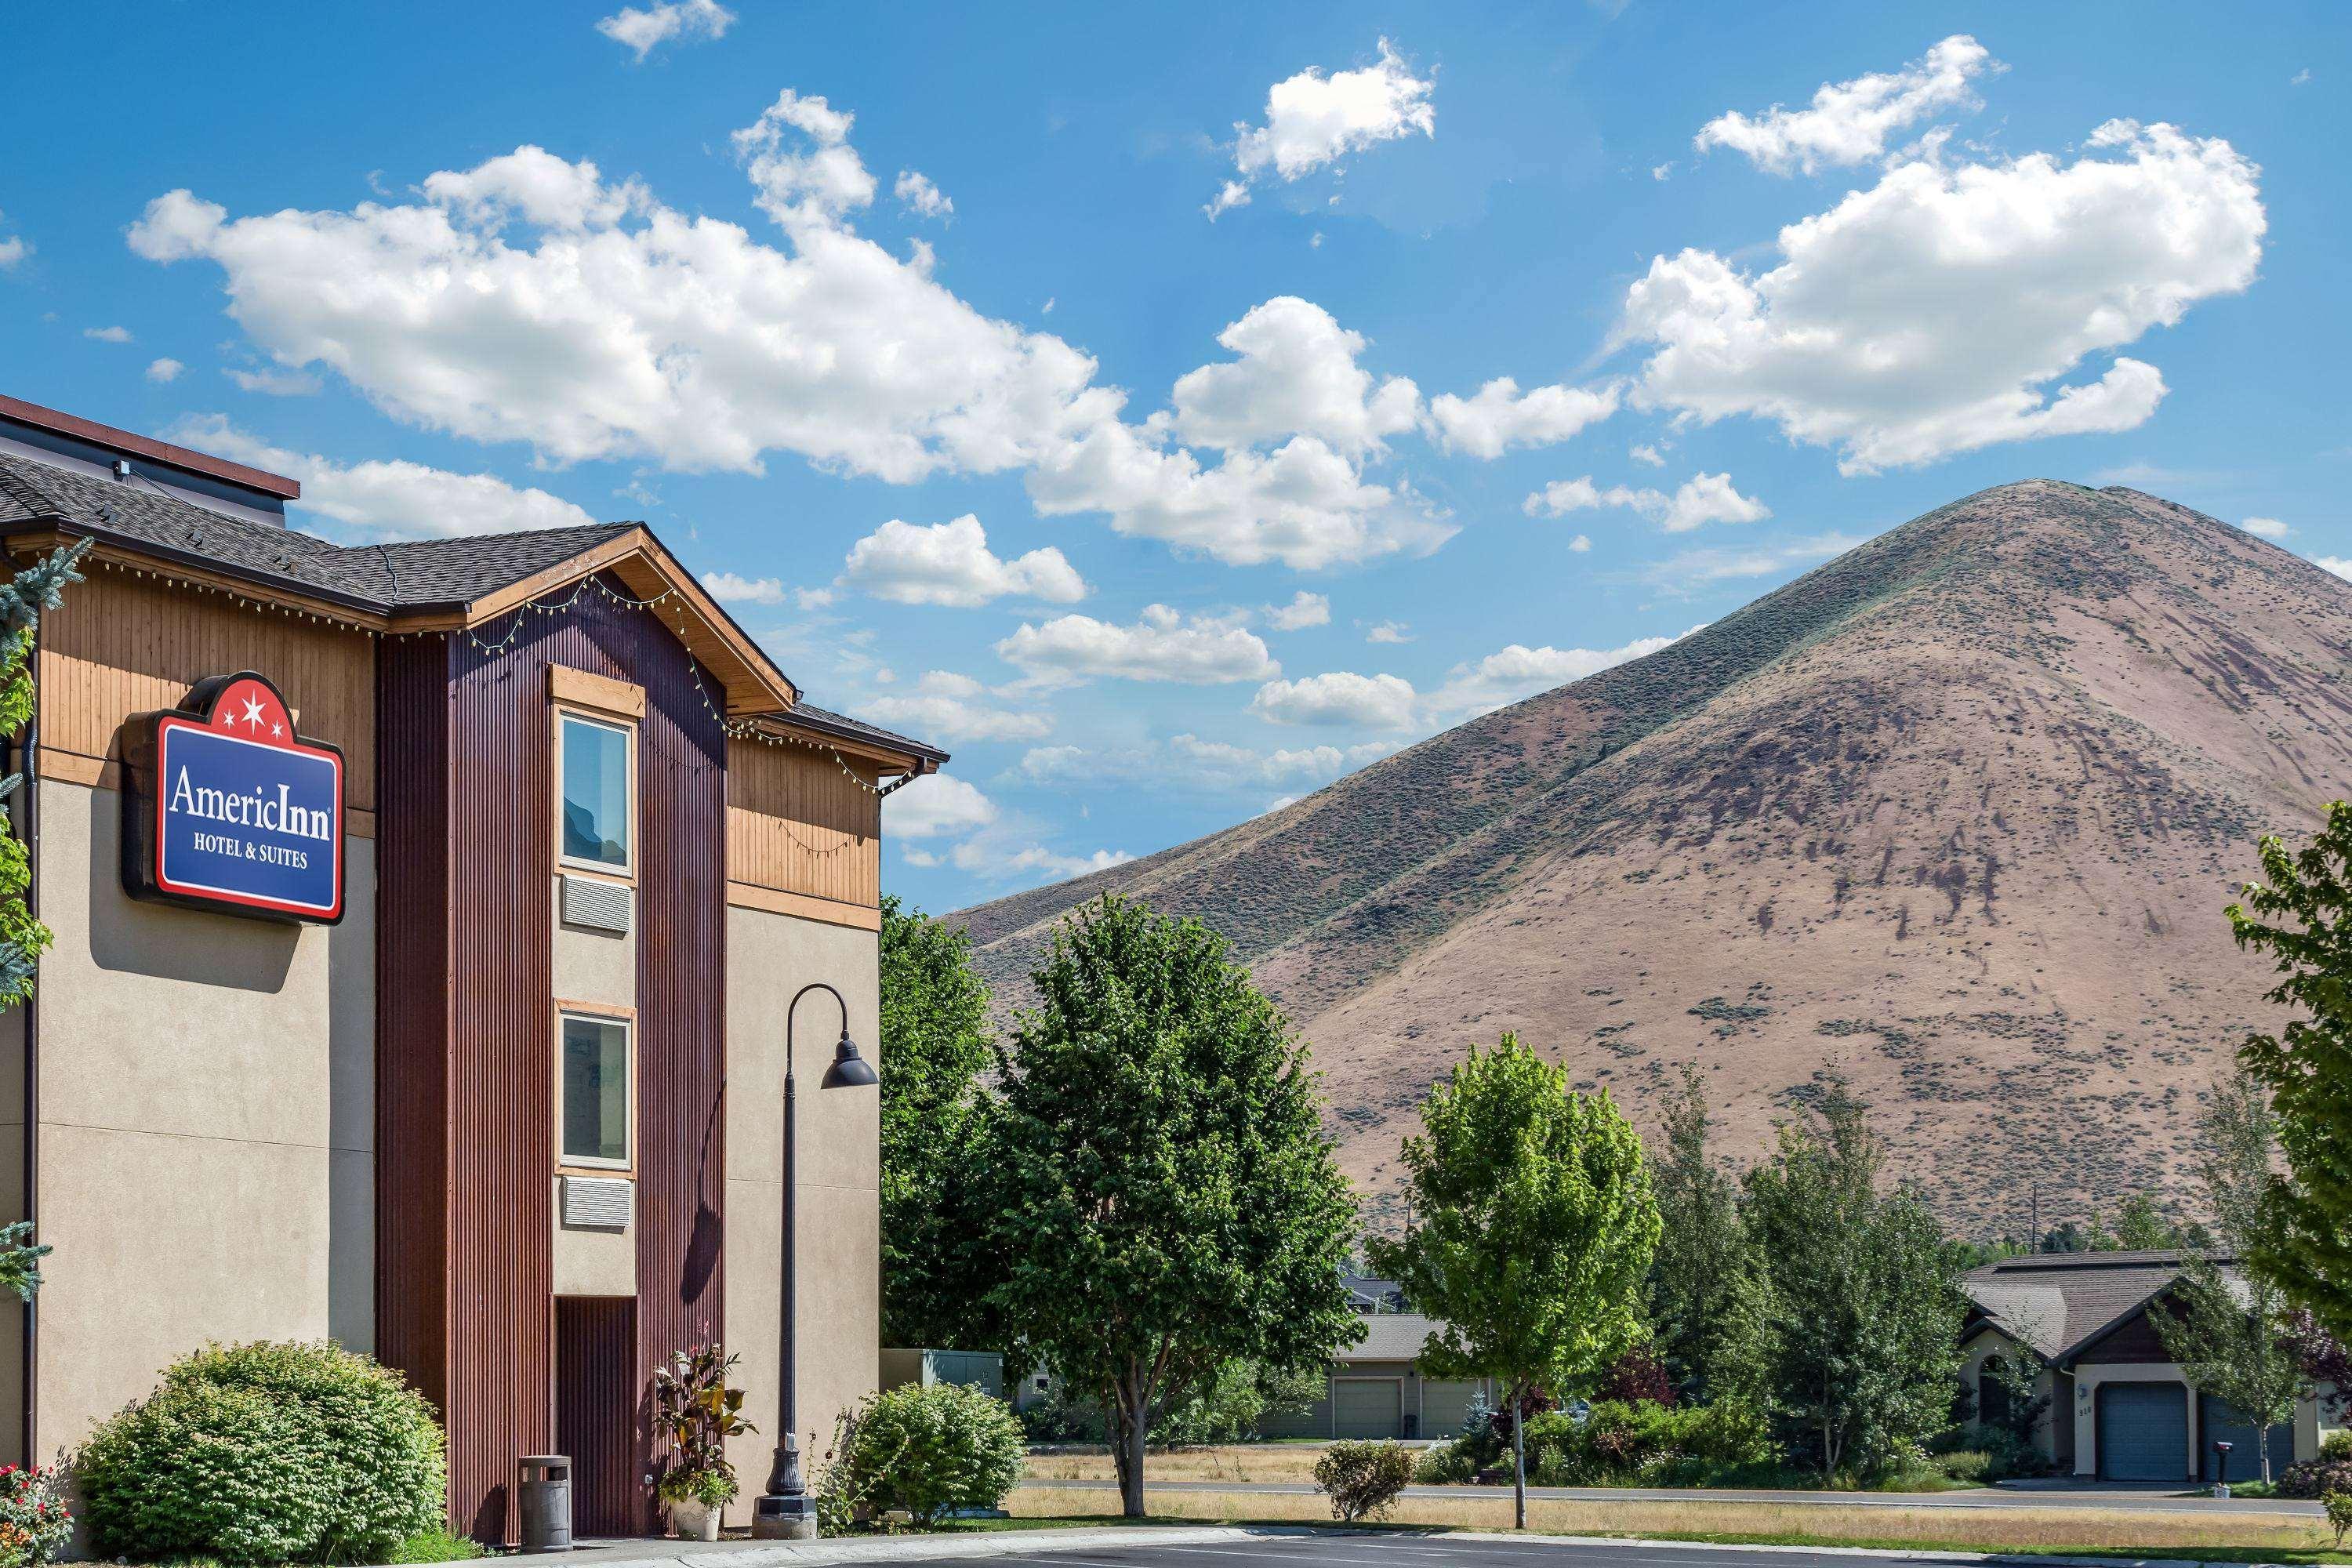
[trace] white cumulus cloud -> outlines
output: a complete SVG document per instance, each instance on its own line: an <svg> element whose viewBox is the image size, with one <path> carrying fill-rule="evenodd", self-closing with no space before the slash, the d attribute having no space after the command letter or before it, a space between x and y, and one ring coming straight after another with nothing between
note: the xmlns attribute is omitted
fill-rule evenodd
<svg viewBox="0 0 2352 1568"><path fill-rule="evenodd" d="M292 506L335 521L355 541L370 543L592 524L598 520L581 508L540 489L517 487L491 474L458 474L404 460L370 460L348 465L271 445L215 415L185 417L166 433L171 440L300 480L304 493Z"/></svg>
<svg viewBox="0 0 2352 1568"><path fill-rule="evenodd" d="M1524 499L1522 510L1528 516L1559 516L1572 510L1603 508L1628 508L1661 524L1666 532L1689 531L1710 522L1747 523L1770 517L1769 506L1735 489L1728 473L1700 474L1678 487L1672 496L1654 489L1617 485L1602 490L1588 477L1553 481Z"/></svg>
<svg viewBox="0 0 2352 1568"><path fill-rule="evenodd" d="M908 691L896 691L868 700L863 706L865 714L877 721L952 743L1042 739L1053 731L1049 714L1004 707L1000 695L971 677L937 669L925 672Z"/></svg>
<svg viewBox="0 0 2352 1568"><path fill-rule="evenodd" d="M1191 684L1215 684L1271 678L1280 671L1262 638L1226 618L1187 616L1165 605L1146 605L1138 622L1125 626L1079 615L1063 616L1039 626L1025 623L995 645L995 652L1040 685L1062 685L1100 678Z"/></svg>
<svg viewBox="0 0 2352 1568"><path fill-rule="evenodd" d="M1403 730L1413 723L1415 690L1403 678L1390 674L1365 675L1348 671L1333 671L1297 679L1276 679L1263 685L1251 700L1251 711L1272 722L1294 725L1342 726Z"/></svg>
<svg viewBox="0 0 2352 1568"><path fill-rule="evenodd" d="M1635 401L1706 423L1738 414L1772 420L1793 440L1836 448L1846 473L1916 464L2004 440L2131 428L2148 418L2166 390L2156 366L2117 353L2096 378L2053 386L2085 362L2177 321L2195 301L2247 289L2255 274L2266 226L2255 166L2221 139L2190 137L2168 125L2111 121L2096 129L2084 155L2068 163L2048 154L1951 167L1931 161L1906 162L1824 212L1782 229L1775 266L1755 274L1708 250L1657 258L1627 294L1619 339L1655 345L1635 384Z"/></svg>
<svg viewBox="0 0 2352 1568"><path fill-rule="evenodd" d="M1351 416L1264 362L1242 373L1269 400L1304 395L1308 433L1278 432L1213 374L1186 406L1234 446L1211 462L1173 443L1174 409L1129 424L1124 391L1096 383L1096 362L1056 337L987 317L934 280L928 247L901 258L854 232L851 220L872 204L877 184L849 140L854 119L824 100L788 89L732 139L757 206L777 226L773 245L719 217L672 209L643 184L530 147L424 180L418 199L239 216L184 189L154 198L128 235L134 252L159 264L203 260L221 268L230 314L278 376L333 373L397 418L483 442L525 441L544 466L629 458L677 471L763 472L767 454L789 452L827 469L907 484L935 475L1020 472L1044 514L1101 513L1114 530L1243 565L1273 561L1307 570L1438 546L1454 528L1405 483L1371 483L1361 471L1365 446L1397 427L1411 384L1380 383Z"/></svg>
<svg viewBox="0 0 2352 1568"><path fill-rule="evenodd" d="M2242 529L2249 533L2274 542L2284 538L2294 531L2281 520L2263 517L2246 517L2241 524Z"/></svg>
<svg viewBox="0 0 2352 1568"><path fill-rule="evenodd" d="M1763 169L1784 175L1800 170L1811 175L1825 165L1850 166L1883 156L1891 137L1911 125L1949 110L1977 108L1969 82L1983 72L2003 68L1974 37L1957 34L1936 44L1926 55L1895 72L1871 74L1820 87L1808 108L1794 110L1777 105L1755 118L1732 110L1704 125L1694 140L1698 152L1720 146L1742 153Z"/></svg>
<svg viewBox="0 0 2352 1568"><path fill-rule="evenodd" d="M642 62L654 48L670 40L719 39L738 17L715 0L663 0L646 8L627 7L595 23L597 32L632 50L636 60Z"/></svg>
<svg viewBox="0 0 2352 1568"><path fill-rule="evenodd" d="M1378 40L1378 60L1370 66L1328 74L1312 66L1273 85L1268 93L1264 125L1235 124L1234 163L1237 177L1226 183L1205 208L1211 219L1250 200L1250 184L1269 177L1292 183L1348 155L1416 132L1434 136L1433 78L1416 77L1385 37Z"/></svg>
<svg viewBox="0 0 2352 1568"><path fill-rule="evenodd" d="M155 359L149 365L144 373L145 380L157 384L165 384L176 380L184 372L185 367L182 362L167 356Z"/></svg>
<svg viewBox="0 0 2352 1568"><path fill-rule="evenodd" d="M1219 333L1218 343L1240 356L1236 361L1201 366L1179 378L1172 388L1172 426L1186 441L1225 449L1251 447L1295 435L1313 437L1336 450L1357 456L1380 447L1386 437L1414 428L1421 401L1414 383L1400 376L1376 380L1356 363L1367 340L1342 326L1323 308L1296 296L1277 296L1255 307Z"/></svg>
<svg viewBox="0 0 2352 1568"><path fill-rule="evenodd" d="M1330 604L1328 596L1301 590L1296 593L1292 601L1286 605L1266 607L1267 622L1275 630L1286 632L1327 625L1330 622Z"/></svg>
<svg viewBox="0 0 2352 1568"><path fill-rule="evenodd" d="M994 823L999 815L997 806L976 786L950 775L935 773L915 778L883 798L882 808L884 831L900 838L921 838L964 834Z"/></svg>
<svg viewBox="0 0 2352 1568"><path fill-rule="evenodd" d="M1614 384L1591 390L1556 384L1536 387L1521 395L1515 379L1506 376L1488 381L1471 399L1443 394L1430 400L1429 418L1447 449L1491 459L1511 447L1544 446L1566 441L1617 410L1622 394Z"/></svg>
<svg viewBox="0 0 2352 1568"><path fill-rule="evenodd" d="M110 325L104 327L86 328L81 334L87 339L115 344L126 344L134 341L133 334L128 328L119 325Z"/></svg>
<svg viewBox="0 0 2352 1568"><path fill-rule="evenodd" d="M906 209L921 218L946 218L953 216L954 205L928 176L912 170L900 170L893 187L895 196Z"/></svg>
<svg viewBox="0 0 2352 1568"><path fill-rule="evenodd" d="M767 606L781 605L786 602L787 591L781 580L772 577L747 578L733 572L704 572L701 581L706 589L722 603L748 604Z"/></svg>
<svg viewBox="0 0 2352 1568"><path fill-rule="evenodd" d="M971 607L1008 595L1057 603L1073 603L1086 596L1087 586L1057 548L1045 547L1008 560L990 552L983 526L969 512L941 524L922 526L894 519L855 543L845 558L843 582L874 597L898 603Z"/></svg>

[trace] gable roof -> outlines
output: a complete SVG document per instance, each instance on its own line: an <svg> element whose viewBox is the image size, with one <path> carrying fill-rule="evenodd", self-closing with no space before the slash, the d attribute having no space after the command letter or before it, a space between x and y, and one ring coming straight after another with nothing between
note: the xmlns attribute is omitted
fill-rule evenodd
<svg viewBox="0 0 2352 1568"><path fill-rule="evenodd" d="M759 717L778 726L855 742L926 772L948 761L946 752L908 738L802 704L798 689L642 523L627 521L373 545L341 546L310 534L215 510L140 481L108 479L0 448L0 531L17 539L41 531L95 539L103 548L182 567L198 581L220 576L369 630L397 632L464 629L519 610L532 600L598 573L610 573L639 599L675 598L683 611L673 625L682 642L722 683L728 718Z"/></svg>
<svg viewBox="0 0 2352 1568"><path fill-rule="evenodd" d="M1335 1359L1342 1363L1417 1360L1430 1334L1443 1324L1420 1313L1372 1313L1359 1318L1365 1330L1365 1339L1357 1345L1341 1350Z"/></svg>
<svg viewBox="0 0 2352 1568"><path fill-rule="evenodd" d="M1986 1322L2062 1366L2142 1310L2179 1278L2190 1254L2163 1250L2025 1255L1999 1260L1969 1272L1961 1282L1975 1309L1964 1334ZM2216 1253L2212 1258L2228 1277L2234 1270L2234 1258Z"/></svg>

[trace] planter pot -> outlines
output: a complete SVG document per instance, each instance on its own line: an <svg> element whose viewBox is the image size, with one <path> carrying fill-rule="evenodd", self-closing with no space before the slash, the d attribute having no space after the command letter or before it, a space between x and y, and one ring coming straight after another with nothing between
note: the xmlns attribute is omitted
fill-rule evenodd
<svg viewBox="0 0 2352 1568"><path fill-rule="evenodd" d="M723 1508L696 1500L688 1499L670 1503L669 1511L673 1531L681 1539L714 1542L719 1539Z"/></svg>

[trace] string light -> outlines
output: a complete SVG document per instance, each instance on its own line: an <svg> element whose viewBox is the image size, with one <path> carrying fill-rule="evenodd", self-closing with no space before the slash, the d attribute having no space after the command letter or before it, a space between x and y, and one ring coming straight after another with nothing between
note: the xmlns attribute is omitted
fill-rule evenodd
<svg viewBox="0 0 2352 1568"><path fill-rule="evenodd" d="M838 748L799 735L775 732L762 727L758 720L730 721L703 681L698 661L689 658L688 668L699 700L726 737L780 747L797 746L824 753L833 761L845 780L878 801L919 774L911 772L887 785L877 785L857 773ZM362 632L373 638L425 635L420 633L386 633L355 621L251 598L231 590L178 574L130 566L106 558L91 563L112 573L194 590L204 596L224 598L257 615L275 613L284 618ZM478 652L496 658L509 650L527 627L530 616L570 613L591 587L614 605L652 612L683 596L676 587L650 599L639 599L616 592L592 574L580 582L561 601L528 601L514 612L514 623L496 643L485 641L468 626L460 633ZM835 854L850 846L850 840L829 850L817 850L795 838L812 855ZM689 629L682 613L676 628L682 643Z"/></svg>

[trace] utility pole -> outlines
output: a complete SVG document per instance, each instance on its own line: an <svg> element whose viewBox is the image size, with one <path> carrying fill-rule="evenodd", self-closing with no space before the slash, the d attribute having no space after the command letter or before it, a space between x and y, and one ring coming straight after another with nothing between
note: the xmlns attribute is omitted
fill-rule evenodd
<svg viewBox="0 0 2352 1568"><path fill-rule="evenodd" d="M2031 1234L2030 1249L2034 1255L2041 1252L2041 1231L2039 1222L2039 1182L2032 1183Z"/></svg>

